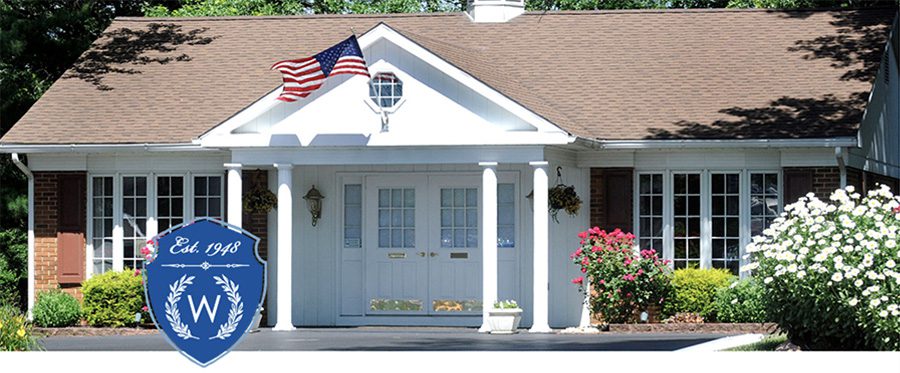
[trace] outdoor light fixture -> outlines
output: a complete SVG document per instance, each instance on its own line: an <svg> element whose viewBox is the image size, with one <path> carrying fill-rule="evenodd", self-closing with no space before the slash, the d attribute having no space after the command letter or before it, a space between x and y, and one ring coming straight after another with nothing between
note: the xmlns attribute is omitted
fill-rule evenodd
<svg viewBox="0 0 900 373"><path fill-rule="evenodd" d="M312 216L312 226L316 226L318 219L321 218L322 205L322 201L325 197L313 186L306 194L303 199L307 201L308 208Z"/></svg>

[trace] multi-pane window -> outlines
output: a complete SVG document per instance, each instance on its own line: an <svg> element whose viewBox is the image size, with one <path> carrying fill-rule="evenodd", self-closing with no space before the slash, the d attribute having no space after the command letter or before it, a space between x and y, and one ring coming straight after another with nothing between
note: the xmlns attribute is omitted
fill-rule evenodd
<svg viewBox="0 0 900 373"><path fill-rule="evenodd" d="M386 188L378 190L378 248L415 248L415 188Z"/></svg>
<svg viewBox="0 0 900 373"><path fill-rule="evenodd" d="M447 248L452 247L464 247L473 248L478 247L478 194L476 188L443 188L441 192L441 247Z"/></svg>
<svg viewBox="0 0 900 373"><path fill-rule="evenodd" d="M209 217L218 219L222 219L222 178L219 176L197 176L193 178L194 184L194 218Z"/></svg>
<svg viewBox="0 0 900 373"><path fill-rule="evenodd" d="M343 237L344 241L343 248L361 248L362 226L362 189L361 184L348 184L344 186L344 228Z"/></svg>
<svg viewBox="0 0 900 373"><path fill-rule="evenodd" d="M760 235L765 228L769 226L779 213L779 198L778 173L750 173L750 230L751 236L755 236Z"/></svg>
<svg viewBox="0 0 900 373"><path fill-rule="evenodd" d="M162 232L174 226L182 223L184 218L184 197L183 176L159 176L157 179L157 213L158 231Z"/></svg>
<svg viewBox="0 0 900 373"><path fill-rule="evenodd" d="M701 255L700 251L701 231L700 225L701 221L700 196L701 181L700 173L675 173L673 177L673 235L674 241L673 263L675 268L696 267L700 266Z"/></svg>
<svg viewBox="0 0 900 373"><path fill-rule="evenodd" d="M498 247L502 248L511 247L515 247L515 191L514 184L510 183L500 183L498 186L498 220L497 229Z"/></svg>
<svg viewBox="0 0 900 373"><path fill-rule="evenodd" d="M727 268L737 275L740 259L740 173L712 173L711 178L711 241L711 264L713 268Z"/></svg>
<svg viewBox="0 0 900 373"><path fill-rule="evenodd" d="M639 224L640 228L639 241L639 246L643 249L654 249L661 253L663 250L663 174L641 174L639 177Z"/></svg>
<svg viewBox="0 0 900 373"><path fill-rule="evenodd" d="M92 177L92 223L93 273L99 274L112 269L113 265L113 201L114 191L113 187L114 177Z"/></svg>
<svg viewBox="0 0 900 373"><path fill-rule="evenodd" d="M382 72L374 75L369 82L369 89L370 99L382 108L389 108L395 105L402 98L403 92L403 87L402 82L395 74Z"/></svg>
<svg viewBox="0 0 900 373"><path fill-rule="evenodd" d="M146 236L145 231L147 219L147 178L142 176L124 176L122 180L122 224L124 233L123 238L123 251L124 267L133 269L141 268L142 258L140 251L146 240Z"/></svg>

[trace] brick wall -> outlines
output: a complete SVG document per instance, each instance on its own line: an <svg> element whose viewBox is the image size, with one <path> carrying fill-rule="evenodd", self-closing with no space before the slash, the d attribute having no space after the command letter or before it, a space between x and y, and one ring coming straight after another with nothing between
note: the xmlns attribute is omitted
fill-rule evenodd
<svg viewBox="0 0 900 373"><path fill-rule="evenodd" d="M633 208L633 190L632 186L633 168L592 168L590 175L590 226L596 226L609 231L618 228L626 232L631 232L633 228L632 220ZM616 175L620 177L619 181L623 181L621 177L625 177L624 181L628 185L621 185L611 188L608 184L611 175ZM611 202L620 205L621 211L617 211L612 215L608 210ZM608 190L619 190L619 195L607 196ZM610 221L614 215L616 221Z"/></svg>
<svg viewBox="0 0 900 373"><path fill-rule="evenodd" d="M58 213L58 184L59 176L65 174L85 174L81 170L72 172L34 172L34 191L35 257L35 294L45 290L56 289L60 286L57 280L57 235ZM62 286L62 289L80 299L81 297L80 285L74 284ZM82 196L86 200L87 196Z"/></svg>
<svg viewBox="0 0 900 373"><path fill-rule="evenodd" d="M811 167L807 168L785 168L785 170L795 170L800 169L811 170L813 174L813 191L819 199L827 200L830 195L835 189L840 188L840 172L838 167ZM900 180L849 167L847 167L847 184L852 185L862 194L871 189L877 188L879 184L884 184L890 186L895 193L900 189Z"/></svg>
<svg viewBox="0 0 900 373"><path fill-rule="evenodd" d="M263 260L267 260L268 236L268 213L249 213L245 211L242 218L243 222L243 228L253 234L260 238L258 249L259 255ZM268 189L268 170L242 170L242 183L243 195L247 195L259 186ZM262 314L261 325L267 325L267 312L263 310ZM262 304L267 306L267 299L264 299Z"/></svg>

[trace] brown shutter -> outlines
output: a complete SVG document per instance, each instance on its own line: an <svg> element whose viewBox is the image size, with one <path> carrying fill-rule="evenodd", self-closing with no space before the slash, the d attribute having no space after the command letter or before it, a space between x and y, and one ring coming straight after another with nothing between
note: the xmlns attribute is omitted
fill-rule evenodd
<svg viewBox="0 0 900 373"><path fill-rule="evenodd" d="M631 232L633 220L633 173L631 169L608 169L603 172L604 198L605 208L604 217L605 227L600 227L609 231L619 228L625 232Z"/></svg>
<svg viewBox="0 0 900 373"><path fill-rule="evenodd" d="M813 191L813 171L808 169L785 169L783 173L785 190L783 198L785 205L793 203L808 193Z"/></svg>
<svg viewBox="0 0 900 373"><path fill-rule="evenodd" d="M65 174L59 176L57 188L58 196L57 262L57 275L59 284L68 284L79 283L83 280L85 267L85 230L86 176L82 174Z"/></svg>

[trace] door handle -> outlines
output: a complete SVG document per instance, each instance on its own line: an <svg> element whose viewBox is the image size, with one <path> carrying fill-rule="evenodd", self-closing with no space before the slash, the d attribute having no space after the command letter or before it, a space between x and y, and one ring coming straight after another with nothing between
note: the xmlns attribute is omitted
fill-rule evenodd
<svg viewBox="0 0 900 373"><path fill-rule="evenodd" d="M426 253L424 252L418 252L417 255L421 257L425 257Z"/></svg>
<svg viewBox="0 0 900 373"><path fill-rule="evenodd" d="M429 256L432 257L436 257L440 254L436 252L430 252Z"/></svg>

